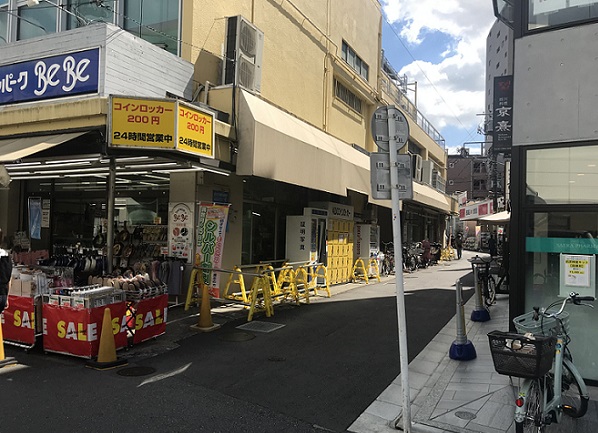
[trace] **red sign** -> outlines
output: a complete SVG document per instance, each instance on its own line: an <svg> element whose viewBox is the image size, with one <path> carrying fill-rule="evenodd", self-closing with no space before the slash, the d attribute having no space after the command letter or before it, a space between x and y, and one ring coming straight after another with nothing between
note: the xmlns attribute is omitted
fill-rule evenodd
<svg viewBox="0 0 598 433"><path fill-rule="evenodd" d="M104 311L107 307L111 310L112 330L116 348L121 348L127 346L126 307L124 301L107 306L88 309L79 309L70 307L47 304L43 304L43 340L44 350L88 358L97 357L100 341Z"/></svg>
<svg viewBox="0 0 598 433"><path fill-rule="evenodd" d="M152 298L141 300L135 306L134 324L135 330L133 340L134 344L142 342L162 334L166 332L166 327L168 304L168 295L165 294Z"/></svg>
<svg viewBox="0 0 598 433"><path fill-rule="evenodd" d="M35 344L35 313L34 298L30 297L26 297L9 295L9 307L3 311L4 318L2 327L3 331L3 337L7 340L33 345Z"/></svg>

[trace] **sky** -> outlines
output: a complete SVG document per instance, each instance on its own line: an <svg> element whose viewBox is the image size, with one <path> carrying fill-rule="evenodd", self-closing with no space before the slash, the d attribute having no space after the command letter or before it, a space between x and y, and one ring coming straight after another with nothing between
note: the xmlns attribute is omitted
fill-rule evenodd
<svg viewBox="0 0 598 433"><path fill-rule="evenodd" d="M445 145L449 154L455 154L464 143L484 141L484 136L476 132L485 119L481 115L485 108L485 56L487 35L495 20L493 13L492 0L380 0L383 10L383 46L385 57L400 76L407 75L409 83L417 82L417 107L446 140ZM474 153L479 153L480 144L464 144ZM415 85L410 85L407 95L413 103Z"/></svg>

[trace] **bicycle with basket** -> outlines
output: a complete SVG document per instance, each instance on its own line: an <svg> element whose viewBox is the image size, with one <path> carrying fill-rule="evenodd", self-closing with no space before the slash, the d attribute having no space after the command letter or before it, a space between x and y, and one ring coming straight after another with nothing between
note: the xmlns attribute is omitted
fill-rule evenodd
<svg viewBox="0 0 598 433"><path fill-rule="evenodd" d="M571 293L563 300L556 301L544 310L534 306L533 311L517 317L513 320L517 333L494 331L488 333L490 347L495 369L500 374L520 378L519 390L515 403L515 421L516 433L531 432L542 433L549 424L560 422L563 413L574 418L582 417L587 411L589 396L584 380L575 366L568 345L571 340L569 333L569 313L565 310L566 304L581 305L594 307L584 302L594 301L594 297Z"/></svg>

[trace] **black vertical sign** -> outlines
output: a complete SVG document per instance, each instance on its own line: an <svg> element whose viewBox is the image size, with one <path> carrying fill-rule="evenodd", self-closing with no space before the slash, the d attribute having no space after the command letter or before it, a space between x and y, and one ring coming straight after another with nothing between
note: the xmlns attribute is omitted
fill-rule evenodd
<svg viewBox="0 0 598 433"><path fill-rule="evenodd" d="M494 91L492 124L493 126L493 150L498 153L510 153L512 145L513 111L513 75L499 76L494 78Z"/></svg>

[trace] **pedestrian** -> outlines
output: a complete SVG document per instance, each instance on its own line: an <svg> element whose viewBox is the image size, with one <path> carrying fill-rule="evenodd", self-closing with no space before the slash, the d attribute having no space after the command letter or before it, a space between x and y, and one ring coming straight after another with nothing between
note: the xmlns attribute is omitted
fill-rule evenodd
<svg viewBox="0 0 598 433"><path fill-rule="evenodd" d="M8 295L10 286L10 282L12 273L12 261L9 252L5 248L7 247L2 234L2 230L0 228L0 315L8 305Z"/></svg>
<svg viewBox="0 0 598 433"><path fill-rule="evenodd" d="M462 255L463 243L462 234L460 233L458 233L456 238L455 241L455 245L457 252L457 259L461 259Z"/></svg>
<svg viewBox="0 0 598 433"><path fill-rule="evenodd" d="M489 239L488 242L489 252L491 257L493 257L497 256L497 242L495 237L494 234L491 234Z"/></svg>
<svg viewBox="0 0 598 433"><path fill-rule="evenodd" d="M431 245L427 237L422 241L421 246L423 250L422 258L423 260L424 266L428 266L430 262L431 258Z"/></svg>

